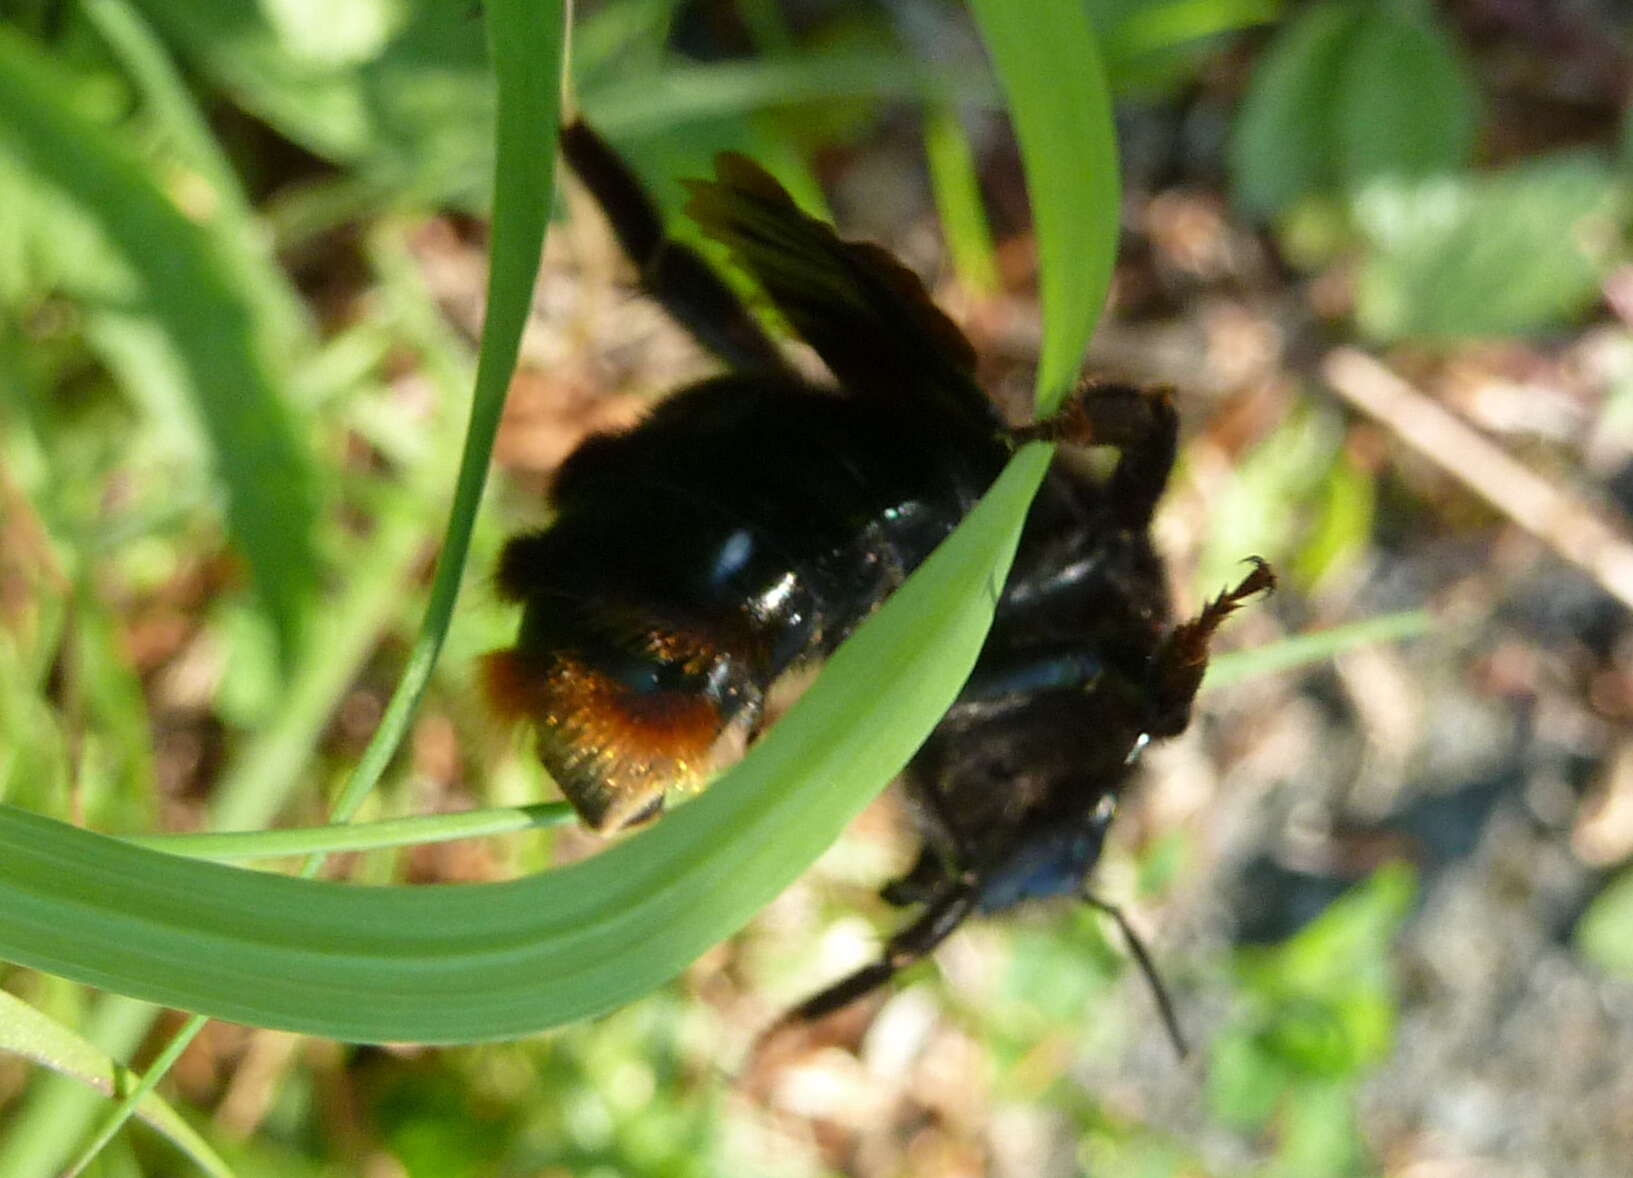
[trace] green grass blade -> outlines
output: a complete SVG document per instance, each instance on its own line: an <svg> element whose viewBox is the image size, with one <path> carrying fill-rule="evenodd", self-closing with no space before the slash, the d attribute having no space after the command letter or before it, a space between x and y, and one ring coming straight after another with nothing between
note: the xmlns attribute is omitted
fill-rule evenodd
<svg viewBox="0 0 1633 1178"><path fill-rule="evenodd" d="M0 160L25 170L83 212L140 278L148 310L164 328L183 364L212 454L214 467L227 492L227 524L235 544L245 556L265 606L276 625L286 659L296 652L318 571L310 537L318 495L306 455L269 375L269 358L260 346L253 304L209 235L187 219L107 130L80 116L61 101L66 83L29 42L0 27Z"/></svg>
<svg viewBox="0 0 1633 1178"><path fill-rule="evenodd" d="M97 1092L61 1075L42 1076L30 1087L23 1102L8 1119L5 1133L0 1135L0 1173L9 1178L57 1178L68 1159L74 1143L81 1139L88 1124L95 1118L105 1114L106 1102ZM80 995L86 1009L78 1021L83 1028L83 1037L112 1059L129 1058L143 1043L159 1010L152 1006L124 996L110 995Z"/></svg>
<svg viewBox="0 0 1633 1178"><path fill-rule="evenodd" d="M999 282L992 239L981 196L977 169L969 141L956 109L945 103L936 103L926 109L924 134L931 184L944 238L957 275L970 291L988 295L998 290Z"/></svg>
<svg viewBox="0 0 1633 1178"><path fill-rule="evenodd" d="M512 807L500 807L341 825L259 831L211 832L122 837L125 843L193 858L232 860L376 850L488 836L570 824L577 818L566 802L548 802Z"/></svg>
<svg viewBox="0 0 1633 1178"><path fill-rule="evenodd" d="M1118 239L1120 186L1114 125L1102 58L1081 0L970 0L1001 86L1008 98L1025 169L1038 244L1043 322L1043 346L1037 375L1036 400L1040 414L1052 410L1075 383L1087 344L1107 297Z"/></svg>
<svg viewBox="0 0 1633 1178"><path fill-rule="evenodd" d="M737 767L692 804L594 858L558 871L502 884L374 889L251 873L146 851L15 810L0 808L0 956L96 984L219 1016L349 1039L463 1041L517 1034L604 1011L660 982L742 923L810 863L909 756L948 706L979 651L1028 506L1051 456L1048 446L1026 447L956 533L838 653L798 706ZM1060 220L1058 191L1038 228L1044 265L1061 270L1045 313L1052 341L1087 333L1105 274L1060 251L1075 227ZM1065 37L1054 15L1032 31L1012 25L1007 34L1026 60L1071 73L1094 56L1086 25ZM1030 156L1069 127L1099 129L1096 119L1062 109L1050 91L1042 111L1026 109L1037 92L1013 90L1030 169L1056 181L1062 174ZM1115 201L1094 206L1090 218L1115 238ZM1104 111L1105 95L1097 94L1089 109Z"/></svg>
<svg viewBox="0 0 1633 1178"><path fill-rule="evenodd" d="M1048 463L1049 447L1023 449L981 504L929 561L837 654L800 703L739 766L686 807L592 859L555 871L499 884L371 888L262 874L151 852L11 808L0 808L0 957L150 1000L239 1021L353 1040L469 1041L521 1034L605 1011L650 989L737 928L803 870L910 755L952 699L979 650L1030 499Z"/></svg>
<svg viewBox="0 0 1633 1178"><path fill-rule="evenodd" d="M106 1117L96 1133L64 1171L61 1178L76 1178L91 1164L125 1124L153 1095L156 1087L208 1021L205 1016L194 1015L176 1032L143 1074L139 1077Z"/></svg>
<svg viewBox="0 0 1633 1178"><path fill-rule="evenodd" d="M386 711L359 764L332 807L336 821L347 821L378 781L407 730L441 650L460 589L496 432L529 311L552 201L565 21L561 3L534 4L527 0L489 0L486 10L497 88L497 142L487 301L471 412L448 525L420 632ZM314 873L320 860L314 856L304 869Z"/></svg>
<svg viewBox="0 0 1633 1178"><path fill-rule="evenodd" d="M13 1053L111 1097L137 1083L137 1078L86 1039L0 989L0 1050ZM150 1093L137 1104L134 1113L171 1141L205 1173L220 1178L232 1178L232 1171L201 1136L159 1097Z"/></svg>
<svg viewBox="0 0 1633 1178"><path fill-rule="evenodd" d="M1422 609L1382 615L1324 630L1305 633L1254 649L1220 654L1211 659L1204 681L1204 689L1218 689L1257 676L1328 661L1354 647L1399 641L1432 632L1435 622L1432 615Z"/></svg>

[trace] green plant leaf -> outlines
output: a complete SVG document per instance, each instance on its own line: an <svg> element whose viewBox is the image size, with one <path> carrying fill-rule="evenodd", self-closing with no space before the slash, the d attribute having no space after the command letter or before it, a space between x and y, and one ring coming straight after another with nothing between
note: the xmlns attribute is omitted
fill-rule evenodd
<svg viewBox="0 0 1633 1178"><path fill-rule="evenodd" d="M1362 329L1377 340L1437 339L1522 333L1558 326L1580 314L1598 298L1601 280L1626 253L1622 238L1630 210L1628 192L1598 155L1578 152L1533 159L1495 174L1436 178L1410 182L1380 181L1368 187L1353 202L1353 215L1368 244L1356 285L1356 316Z"/></svg>
<svg viewBox="0 0 1633 1178"><path fill-rule="evenodd" d="M1001 584L1026 508L1053 451L1037 444L1024 448L975 511L912 579L837 653L807 694L736 769L665 820L582 863L505 884L373 888L272 876L147 851L15 809L0 807L0 957L150 1000L239 1021L355 1040L467 1041L521 1034L607 1010L659 984L742 923L805 868L910 755L951 701L983 642L996 594L977 587Z"/></svg>
<svg viewBox="0 0 1633 1178"><path fill-rule="evenodd" d="M0 1050L16 1054L111 1097L134 1084L137 1078L89 1041L8 993L0 989ZM188 1156L204 1173L220 1178L232 1178L232 1171L207 1142L160 1097L150 1094L138 1104L134 1114L160 1132Z"/></svg>
<svg viewBox="0 0 1633 1178"><path fill-rule="evenodd" d="M146 851L18 811L0 808L0 956L100 985L223 1017L353 1039L460 1041L517 1034L603 1011L651 988L736 927L809 864L906 760L951 702L980 648L1025 515L1053 451L1035 444L1022 450L971 515L895 596L845 644L806 695L743 762L696 801L595 858L561 870L501 884L376 889L256 874ZM1041 175L1050 215L1039 217L1040 251L1044 260L1046 345L1057 351L1085 336L1103 296L1116 224L1116 199L1087 205L1081 189L1066 190L1083 155L1037 161L1038 150L1086 143L1096 192L1116 192L1109 113L1104 93L1065 87L1087 101L1076 106L1034 81L1012 87L1029 174ZM1006 27L1007 48L995 56L1059 76L1076 75L1096 57L1085 23L1058 4L1046 20Z"/></svg>
<svg viewBox="0 0 1633 1178"><path fill-rule="evenodd" d="M1075 383L1089 338L1103 308L1115 260L1121 197L1115 131L1101 56L1084 8L1074 0L1037 0L1023 5L1007 0L972 0L971 5L1009 104L1026 176L1038 243L1044 335L1034 395L1040 414L1052 411Z"/></svg>
<svg viewBox="0 0 1633 1178"><path fill-rule="evenodd" d="M1453 171L1466 164L1472 152L1477 116L1477 100L1472 78L1444 30L1430 21L1401 13L1397 4L1378 3L1366 6L1364 17L1347 40L1341 75L1341 91L1334 113L1335 177L1340 189L1352 192L1382 177L1418 177Z"/></svg>
<svg viewBox="0 0 1633 1178"><path fill-rule="evenodd" d="M1434 616L1423 609L1379 615L1347 624L1301 634L1249 650L1227 652L1211 657L1204 681L1204 689L1217 690L1257 676L1329 661L1348 650L1361 646L1400 641L1434 632Z"/></svg>
<svg viewBox="0 0 1633 1178"><path fill-rule="evenodd" d="M972 291L989 295L999 287L991 235L981 197L979 179L973 153L956 108L944 103L935 103L925 111L924 140L932 188L945 242L960 280Z"/></svg>
<svg viewBox="0 0 1633 1178"><path fill-rule="evenodd" d="M459 593L494 442L532 300L553 193L565 18L563 3L532 4L524 0L490 2L487 12L496 83L494 192L486 308L470 415L446 531L424 618L402 676L368 748L331 809L335 821L347 821L375 785L408 728L441 650ZM315 871L320 859L308 860L307 873Z"/></svg>
<svg viewBox="0 0 1633 1178"><path fill-rule="evenodd" d="M1331 118L1336 103L1343 64L1362 17L1358 8L1341 0L1330 0L1307 8L1277 34L1259 64L1239 110L1229 150L1233 199L1245 212L1265 216L1277 213L1301 196L1322 186L1329 178L1333 130Z"/></svg>
<svg viewBox="0 0 1633 1178"><path fill-rule="evenodd" d="M137 296L165 331L181 363L219 477L227 491L227 525L235 545L247 559L263 605L276 624L285 661L294 658L316 583L317 563L310 538L318 497L309 462L270 376L272 363L260 341L254 307L210 237L182 215L111 133L68 108L58 98L69 84L25 39L0 28L0 155L83 213L138 281Z"/></svg>
<svg viewBox="0 0 1633 1178"><path fill-rule="evenodd" d="M545 802L528 805L415 816L371 822L263 831L224 831L123 837L132 845L194 858L230 860L374 850L480 837L575 823L576 815L566 802Z"/></svg>

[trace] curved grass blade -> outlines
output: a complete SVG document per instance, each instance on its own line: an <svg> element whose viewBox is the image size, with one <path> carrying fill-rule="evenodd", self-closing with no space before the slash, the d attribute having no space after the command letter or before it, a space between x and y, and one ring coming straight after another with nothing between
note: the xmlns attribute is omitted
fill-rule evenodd
<svg viewBox="0 0 1633 1178"><path fill-rule="evenodd" d="M736 929L800 873L905 762L952 699L978 652L1029 501L1048 464L1051 448L1035 444L1022 450L981 504L925 565L839 652L799 704L734 771L664 821L579 864L506 883L373 888L261 874L152 852L10 808L0 807L0 957L149 1000L250 1023L360 1041L466 1042L521 1034L606 1011L671 977L705 949Z"/></svg>
<svg viewBox="0 0 1633 1178"><path fill-rule="evenodd" d="M0 807L0 955L86 981L225 1017L351 1039L463 1041L516 1034L606 1010L662 981L738 926L821 853L851 816L900 768L952 699L979 650L1030 499L1049 462L1050 448L1036 445L1023 449L973 514L895 597L842 648L806 696L745 761L691 805L598 857L565 869L504 884L372 889L263 875L156 854ZM1086 23L1062 26L1053 19L1038 23L1033 46L1024 27L1008 30L1034 63L1067 74L1096 59ZM1045 110L1017 113L1017 121L1056 143L1064 127L1099 126L1093 117L1051 100ZM1098 306L1078 288L1095 270L1076 264L1057 283L1069 306ZM1085 317L1059 313L1046 287L1046 332L1075 338ZM1066 256L1047 240L1059 216L1039 221L1045 261ZM1115 207L1104 206L1099 218L1115 223Z"/></svg>
<svg viewBox="0 0 1633 1178"><path fill-rule="evenodd" d="M4 991L0 989L0 1051L8 1051L112 1097L137 1082L137 1077L87 1040ZM232 1178L232 1171L201 1136L158 1096L150 1094L137 1105L134 1113L171 1141L205 1173L218 1178Z"/></svg>
<svg viewBox="0 0 1633 1178"><path fill-rule="evenodd" d="M551 199L565 27L563 5L546 4L541 11L521 0L490 0L487 13L498 95L495 193L487 311L479 352L475 393L449 521L424 620L405 669L380 724L331 812L340 822L348 819L375 785L409 726L443 643L458 593L493 443L531 301ZM178 1032L132 1092L112 1112L67 1172L71 1178L94 1159L205 1023L196 1015ZM306 862L302 874L315 874L323 859L316 852ZM540 152L535 139L542 127L547 147Z"/></svg>
<svg viewBox="0 0 1633 1178"><path fill-rule="evenodd" d="M1105 73L1097 43L1081 0L970 0L1001 85L1008 98L1016 137L1021 151L1038 244L1044 329L1035 398L1040 414L1052 411L1075 383L1085 350L1108 293L1119 230L1120 186L1115 131Z"/></svg>
<svg viewBox="0 0 1633 1178"><path fill-rule="evenodd" d="M486 6L497 91L495 178L487 298L471 412L447 529L419 634L385 713L360 762L332 807L333 819L348 820L375 785L407 731L445 639L458 596L498 424L529 312L553 195L556 132L560 110L560 80L566 29L563 3L534 4L526 0L490 0ZM303 873L314 874L321 859L310 858Z"/></svg>
<svg viewBox="0 0 1633 1178"><path fill-rule="evenodd" d="M83 1138L87 1123L106 1115L107 1101L95 1091L65 1077L50 1075L32 1084L14 1109L9 1109L4 1133L0 1135L0 1173L9 1178L59 1178L75 1143ZM158 1011L150 1005L125 996L113 995L81 995L75 1017L85 1039L113 1059L127 1059L145 1042Z"/></svg>
<svg viewBox="0 0 1633 1178"><path fill-rule="evenodd" d="M123 841L138 846L191 858L235 860L376 850L481 837L572 824L577 816L566 802L547 802L513 807L499 807L350 824L276 830L185 833L144 836L123 836Z"/></svg>
<svg viewBox="0 0 1633 1178"><path fill-rule="evenodd" d="M227 529L249 564L255 584L276 626L285 660L293 659L316 584L317 563L311 539L318 495L308 459L269 375L270 367L251 299L211 237L187 219L107 130L80 116L61 100L65 82L28 41L0 27L0 157L7 157L80 210L139 278L147 309L163 327L181 362L212 453L215 471L227 490Z"/></svg>

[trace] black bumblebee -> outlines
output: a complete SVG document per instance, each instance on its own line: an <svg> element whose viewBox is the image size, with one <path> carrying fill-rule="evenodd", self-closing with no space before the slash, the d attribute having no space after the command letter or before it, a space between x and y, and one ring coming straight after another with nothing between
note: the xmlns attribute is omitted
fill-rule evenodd
<svg viewBox="0 0 1633 1178"><path fill-rule="evenodd" d="M971 913L1000 911L1029 898L1081 893L1142 747L1186 728L1214 629L1246 597L1274 584L1263 562L1191 620L1176 624L1148 527L1175 457L1177 420L1170 394L1114 384L1086 388L1060 416L1031 427L1008 428L975 381L973 348L907 269L878 246L846 241L802 211L768 174L739 155L719 156L716 180L689 182L688 215L728 249L835 377L832 385L801 378L737 298L696 252L665 236L655 206L614 151L581 122L562 130L564 156L603 208L647 291L733 371L673 393L633 430L588 438L562 465L553 488L554 524L508 543L496 576L501 593L524 607L515 647L487 656L484 681L496 711L534 726L542 761L591 830L607 833L657 814L669 789L698 784L740 755L763 721L776 687L831 653L966 515L1020 443L1037 437L1117 448L1116 466L1099 476L1068 448L1056 458L1028 517L991 632L967 687L906 770L905 784L923 829L923 850L912 871L883 890L888 901L921 909L874 962L806 1001L788 1017L813 1020L869 991L936 946Z"/></svg>

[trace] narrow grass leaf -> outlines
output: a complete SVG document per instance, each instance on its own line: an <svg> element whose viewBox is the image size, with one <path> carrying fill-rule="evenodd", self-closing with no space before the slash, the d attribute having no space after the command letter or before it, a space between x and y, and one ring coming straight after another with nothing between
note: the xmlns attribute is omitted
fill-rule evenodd
<svg viewBox="0 0 1633 1178"><path fill-rule="evenodd" d="M8 993L0 989L0 1050L15 1054L111 1097L137 1083L137 1077L87 1040ZM166 1137L205 1173L220 1178L232 1178L232 1171L199 1134L159 1097L150 1093L137 1104L134 1114Z"/></svg>
<svg viewBox="0 0 1633 1178"><path fill-rule="evenodd" d="M1053 451L1036 443L1022 451L973 513L923 567L837 654L797 707L741 763L694 802L586 862L505 883L373 888L263 874L152 852L12 808L0 807L0 957L161 1003L229 1019L351 1040L457 1042L517 1035L600 1013L651 989L736 929L800 873L908 758L954 697L980 649L1028 505Z"/></svg>
<svg viewBox="0 0 1633 1178"><path fill-rule="evenodd" d="M452 813L424 815L362 823L268 830L209 832L122 837L125 843L194 858L225 860L255 859L297 855L368 851L496 835L571 824L577 816L566 802L548 802L512 807L497 807Z"/></svg>
<svg viewBox="0 0 1633 1178"><path fill-rule="evenodd" d="M1036 399L1040 413L1052 411L1075 383L1087 344L1107 297L1118 242L1120 186L1114 124L1100 51L1083 4L1075 0L1036 0L1022 5L1009 0L972 0L971 6L1007 98L1024 165L1038 244L1043 323L1043 347L1037 375Z"/></svg>
<svg viewBox="0 0 1633 1178"><path fill-rule="evenodd" d="M257 222L235 170L161 42L129 0L83 0L83 12L134 80L154 123L193 174L208 186L208 199L193 197L193 217L209 231L221 257L234 266L243 288L254 301L258 321L274 347L311 346L308 317L290 281L272 256L270 237Z"/></svg>
<svg viewBox="0 0 1633 1178"><path fill-rule="evenodd" d="M0 28L0 152L83 211L140 279L148 310L164 328L182 361L219 477L226 489L228 532L248 562L264 605L275 623L286 659L296 652L316 581L316 561L310 537L318 497L307 457L269 375L269 359L259 347L254 307L208 235L182 215L109 131L76 114L60 101L65 82L31 44L11 31Z"/></svg>
<svg viewBox="0 0 1633 1178"><path fill-rule="evenodd" d="M1305 633L1250 650L1225 653L1212 657L1204 681L1204 689L1218 689L1257 676L1328 661L1348 650L1361 646L1400 641L1433 632L1434 617L1426 611L1415 610L1387 614L1324 630Z"/></svg>
<svg viewBox="0 0 1633 1178"><path fill-rule="evenodd" d="M5 1133L0 1135L0 1173L9 1178L58 1178L74 1147L94 1119L106 1115L107 1103L97 1092L69 1078L52 1074L31 1085L8 1118ZM117 994L98 995L75 993L81 1010L76 1020L85 1039L112 1059L128 1059L144 1042L159 1011L151 1005Z"/></svg>
<svg viewBox="0 0 1633 1178"><path fill-rule="evenodd" d="M373 788L406 733L442 647L460 589L494 441L532 301L546 227L552 205L565 18L561 3L534 4L526 0L490 0L486 7L497 90L495 180L486 307L471 412L444 541L420 631L389 705L359 764L333 805L332 817L347 821ZM314 873L320 860L315 857L306 864L306 874Z"/></svg>
<svg viewBox="0 0 1633 1178"><path fill-rule="evenodd" d="M958 277L971 291L989 295L997 290L999 283L992 238L982 201L977 166L968 138L955 107L939 102L926 109L924 136L931 183L942 231Z"/></svg>

